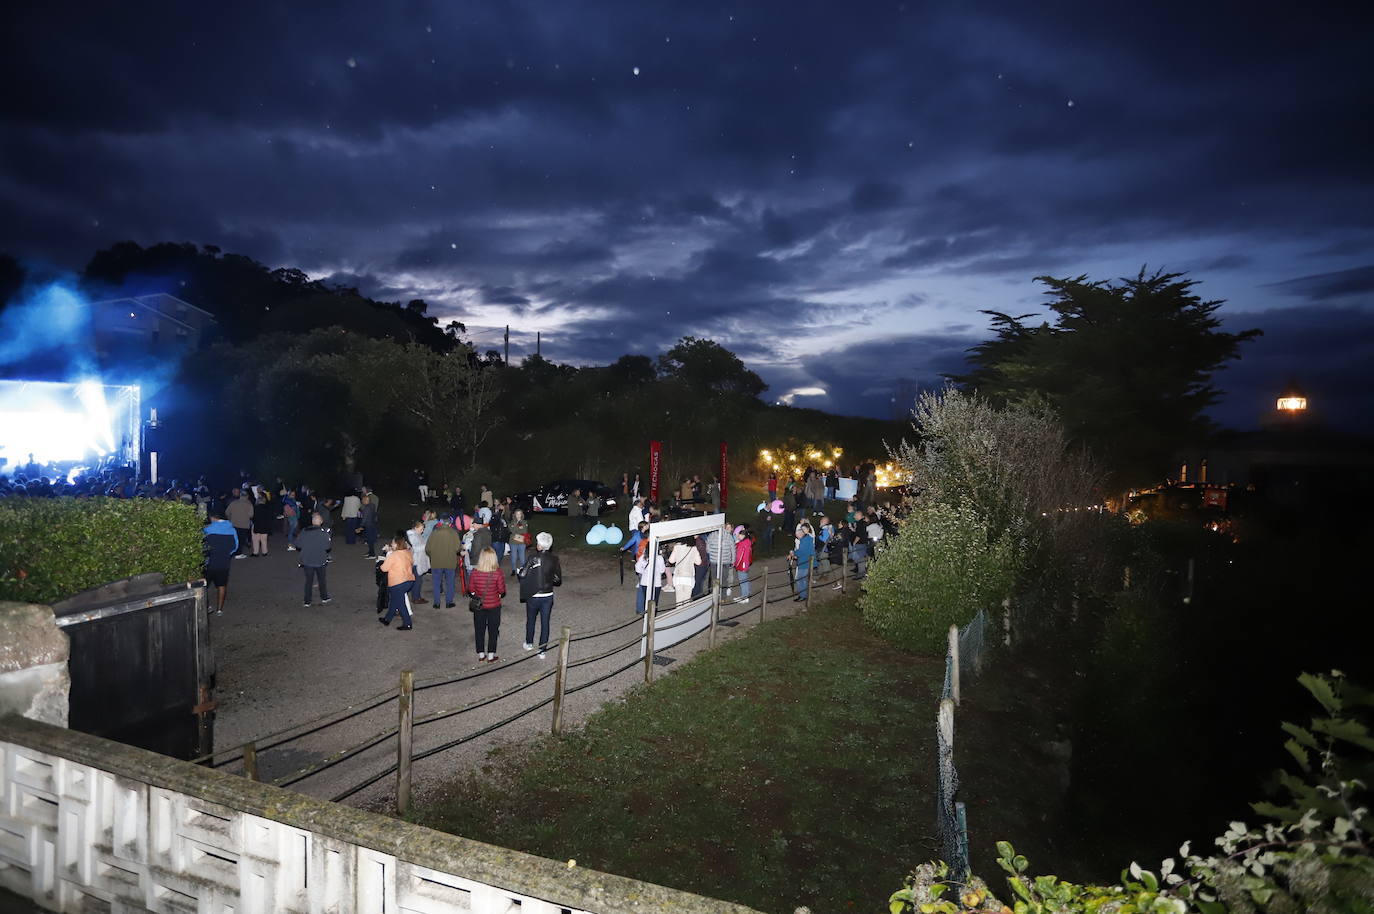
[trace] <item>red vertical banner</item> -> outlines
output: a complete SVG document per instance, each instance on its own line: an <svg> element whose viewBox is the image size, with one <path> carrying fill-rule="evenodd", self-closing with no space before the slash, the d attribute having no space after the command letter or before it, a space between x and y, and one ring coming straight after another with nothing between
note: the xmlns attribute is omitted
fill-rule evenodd
<svg viewBox="0 0 1374 914"><path fill-rule="evenodd" d="M649 482L649 499L655 503L659 502L659 496L661 469L661 453L662 445L660 441L650 440Z"/></svg>
<svg viewBox="0 0 1374 914"><path fill-rule="evenodd" d="M728 485L729 481L728 464L727 443L723 441L720 444L719 467L720 509L724 513L727 507L728 497Z"/></svg>

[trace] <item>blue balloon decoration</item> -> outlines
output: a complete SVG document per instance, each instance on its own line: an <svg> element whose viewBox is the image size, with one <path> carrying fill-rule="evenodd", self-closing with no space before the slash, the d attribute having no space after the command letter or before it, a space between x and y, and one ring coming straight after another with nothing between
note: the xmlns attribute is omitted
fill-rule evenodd
<svg viewBox="0 0 1374 914"><path fill-rule="evenodd" d="M616 545L621 543L624 538L624 533L617 525L612 525L606 530L605 544Z"/></svg>
<svg viewBox="0 0 1374 914"><path fill-rule="evenodd" d="M607 528L603 525L598 523L591 528L586 535L586 541L588 545L602 545L606 540Z"/></svg>

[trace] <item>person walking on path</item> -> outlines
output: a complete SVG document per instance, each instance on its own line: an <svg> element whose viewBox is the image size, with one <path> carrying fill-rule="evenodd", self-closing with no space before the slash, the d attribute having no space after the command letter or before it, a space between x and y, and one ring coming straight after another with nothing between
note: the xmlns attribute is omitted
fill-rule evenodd
<svg viewBox="0 0 1374 914"><path fill-rule="evenodd" d="M238 544L235 558L246 558L250 547L252 522L254 506L246 491L235 488L233 492L234 498L228 505L224 513L225 519L235 528Z"/></svg>
<svg viewBox="0 0 1374 914"><path fill-rule="evenodd" d="M797 595L793 600L800 603L806 599L809 589L811 564L815 554L814 538L809 523L802 522L797 529L796 546L789 555L790 560L794 563L795 567Z"/></svg>
<svg viewBox="0 0 1374 914"><path fill-rule="evenodd" d="M362 526L360 521L361 511L361 500L355 491L350 491L343 500L341 512L341 520L345 533L345 540L348 545L354 545L357 540L357 532Z"/></svg>
<svg viewBox="0 0 1374 914"><path fill-rule="evenodd" d="M562 584L561 565L558 556L552 553L553 535L544 530L536 536L536 550L529 554L520 574L520 600L526 604L526 624L524 650L533 650L536 619L540 621L539 656L543 660L548 645L551 614L554 602L554 589Z"/></svg>
<svg viewBox="0 0 1374 914"><path fill-rule="evenodd" d="M387 581L389 598L387 614L378 621L385 626L389 626L393 618L399 613L403 622L398 631L408 631L413 628L408 602L408 594L414 583L413 560L404 531L398 531L390 545L390 549L381 566L381 571L387 575Z"/></svg>
<svg viewBox="0 0 1374 914"><path fill-rule="evenodd" d="M777 500L778 479L776 471L770 471L767 483L768 497L768 501L771 505L771 502Z"/></svg>
<svg viewBox="0 0 1374 914"><path fill-rule="evenodd" d="M300 526L300 508L293 491L289 491L282 499L282 515L285 522L287 540L286 551L298 551L296 539Z"/></svg>
<svg viewBox="0 0 1374 914"><path fill-rule="evenodd" d="M454 608L456 599L456 571L458 563L458 554L461 548L461 538L454 527L451 515L444 515L431 533L425 545L425 550L429 558L433 580L433 602L436 607L442 605L447 594L446 608Z"/></svg>
<svg viewBox="0 0 1374 914"><path fill-rule="evenodd" d="M513 513L510 525L510 540L512 577L518 577L519 569L524 568L527 547L530 542L529 526L522 509L516 509Z"/></svg>
<svg viewBox="0 0 1374 914"><path fill-rule="evenodd" d="M749 579L749 574L753 559L754 536L747 526L740 525L736 530L735 556L733 566L734 572L733 576L738 583L740 595L736 598L734 602L747 602L751 595L751 583Z"/></svg>
<svg viewBox="0 0 1374 914"><path fill-rule="evenodd" d="M268 539L271 531L277 520L276 510L270 500L270 494L264 489L261 499L254 507L252 523L252 549L251 553L254 557L268 555Z"/></svg>
<svg viewBox="0 0 1374 914"><path fill-rule="evenodd" d="M362 534L367 546L366 558L376 558L376 544L378 533L378 513L379 507L375 498L369 493L362 495L359 519Z"/></svg>
<svg viewBox="0 0 1374 914"><path fill-rule="evenodd" d="M469 592L480 599L480 608L473 611L474 634L479 661L495 662L499 660L497 649L501 620L502 600L507 592L505 580L494 549L486 547L481 553L469 582Z"/></svg>
<svg viewBox="0 0 1374 914"><path fill-rule="evenodd" d="M231 563L239 548L238 534L232 524L222 517L222 512L212 511L209 516L211 521L203 528L205 544L205 575L207 583L216 588L217 600L215 615L223 615L224 606L226 601L228 580Z"/></svg>
<svg viewBox="0 0 1374 914"><path fill-rule="evenodd" d="M317 515L312 518L311 525L301 532L298 538L298 545L300 552L300 564L304 572L304 592L303 605L307 607L311 606L314 583L317 579L322 606L332 602L329 595L326 575L329 549L331 545L331 538L324 528L315 523Z"/></svg>
<svg viewBox="0 0 1374 914"><path fill-rule="evenodd" d="M429 557L426 551L426 527L424 519L419 519L406 534L410 547L414 563L413 571L415 576L411 602L412 606L417 605L424 605L428 602L422 596L423 576L431 571L431 565Z"/></svg>

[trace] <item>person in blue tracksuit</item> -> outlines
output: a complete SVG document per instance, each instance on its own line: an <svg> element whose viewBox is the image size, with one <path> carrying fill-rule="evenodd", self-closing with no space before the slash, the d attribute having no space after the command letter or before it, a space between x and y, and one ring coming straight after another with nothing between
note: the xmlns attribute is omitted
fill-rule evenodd
<svg viewBox="0 0 1374 914"><path fill-rule="evenodd" d="M233 558L239 549L239 538L235 527L225 519L221 511L211 511L210 516L210 523L203 528L205 560L205 577L208 584L216 588L217 595L216 614L222 616L226 600L229 572Z"/></svg>

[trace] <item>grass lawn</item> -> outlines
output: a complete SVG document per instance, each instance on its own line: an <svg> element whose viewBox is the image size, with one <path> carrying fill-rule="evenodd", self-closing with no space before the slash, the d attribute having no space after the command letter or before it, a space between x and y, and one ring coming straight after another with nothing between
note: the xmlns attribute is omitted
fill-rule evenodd
<svg viewBox="0 0 1374 914"><path fill-rule="evenodd" d="M895 651L863 628L852 596L815 605L809 615L769 622L742 638L673 668L672 673L598 712L582 730L529 747L495 753L479 772L459 778L410 816L416 822L476 839L750 905L765 911L788 912L805 903L817 912L880 910L914 864L939 856L933 833L933 719L944 659Z"/></svg>

